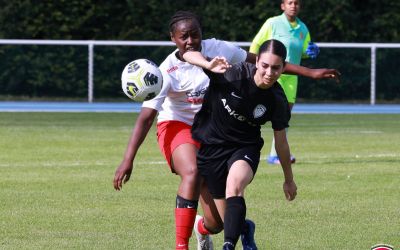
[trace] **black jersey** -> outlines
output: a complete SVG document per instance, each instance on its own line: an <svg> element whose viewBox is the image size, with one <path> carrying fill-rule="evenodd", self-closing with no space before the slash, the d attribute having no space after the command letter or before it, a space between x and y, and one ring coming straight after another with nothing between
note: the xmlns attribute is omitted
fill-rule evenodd
<svg viewBox="0 0 400 250"><path fill-rule="evenodd" d="M260 127L268 121L271 121L273 130L281 130L286 128L290 119L290 111L287 99L281 86L276 82L269 89L262 89L256 86L253 77L257 67L253 64L243 62L234 65L223 74L219 74L204 70L210 79L210 84L204 99L204 102L201 109L195 116L192 130L192 137L204 144L217 144L228 145L240 143L249 144L259 143L262 141Z"/></svg>

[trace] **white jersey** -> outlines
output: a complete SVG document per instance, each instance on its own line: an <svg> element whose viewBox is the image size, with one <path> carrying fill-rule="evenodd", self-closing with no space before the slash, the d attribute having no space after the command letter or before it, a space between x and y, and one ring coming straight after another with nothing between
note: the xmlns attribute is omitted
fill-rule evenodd
<svg viewBox="0 0 400 250"><path fill-rule="evenodd" d="M205 93L209 85L209 79L203 71L201 67L196 66L180 60L176 57L177 49L169 55L159 67L163 76L163 84L161 92L157 96L151 100L143 102L142 107L152 108L158 111L158 123L171 120L184 122L189 125L192 125L195 114L200 110ZM231 43L214 39L202 40L201 47L201 52L204 57L213 58L217 56L223 56L232 64L239 62L245 61L247 55L246 51L236 46Z"/></svg>

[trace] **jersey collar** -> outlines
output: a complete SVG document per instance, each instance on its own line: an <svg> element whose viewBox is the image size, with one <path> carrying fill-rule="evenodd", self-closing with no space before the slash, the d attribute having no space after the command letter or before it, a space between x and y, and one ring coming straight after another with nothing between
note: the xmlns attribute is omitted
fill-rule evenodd
<svg viewBox="0 0 400 250"><path fill-rule="evenodd" d="M280 17L285 25L290 30L295 30L300 28L300 24L301 20L297 17L295 18L296 20L297 25L294 27L292 27L284 12L283 12Z"/></svg>

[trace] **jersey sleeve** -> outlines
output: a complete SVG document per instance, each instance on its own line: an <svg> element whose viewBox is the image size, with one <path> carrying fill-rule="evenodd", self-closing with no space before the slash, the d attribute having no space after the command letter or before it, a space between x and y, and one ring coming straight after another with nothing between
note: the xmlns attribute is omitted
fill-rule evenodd
<svg viewBox="0 0 400 250"><path fill-rule="evenodd" d="M223 84L227 83L227 82L226 78L225 78L223 73L215 73L209 70L205 69L203 69L204 73L207 75L210 80L210 84Z"/></svg>
<svg viewBox="0 0 400 250"><path fill-rule="evenodd" d="M220 51L221 55L225 57L228 61L229 63L234 64L236 63L245 61L247 56L247 52L246 51L230 42L217 40L218 42L218 51Z"/></svg>
<svg viewBox="0 0 400 250"><path fill-rule="evenodd" d="M209 78L210 80L210 84L228 84L236 80L244 78L243 77L243 72L242 63L237 63L232 65L232 67L228 69L225 73L215 73L209 70L205 69L203 69L205 73Z"/></svg>
<svg viewBox="0 0 400 250"><path fill-rule="evenodd" d="M271 21L272 20L268 19L267 20L260 29L259 31L254 38L250 47L249 51L252 53L257 54L260 46L262 45L262 43L271 38L272 32L272 28Z"/></svg>
<svg viewBox="0 0 400 250"><path fill-rule="evenodd" d="M247 57L247 51L243 49L231 42L220 40L218 40L214 38L210 39L207 39L202 41L202 48L201 52L205 58L213 58L217 56L221 56L225 57L230 64L234 64L236 63L245 61Z"/></svg>
<svg viewBox="0 0 400 250"><path fill-rule="evenodd" d="M289 127L289 121L291 117L291 113L288 102L282 88L279 86L276 87L280 88L275 91L276 100L275 103L275 109L271 119L272 127L274 130L278 131L286 128Z"/></svg>
<svg viewBox="0 0 400 250"><path fill-rule="evenodd" d="M310 34L308 31L307 34L303 44L302 57L303 58L309 58L309 57L306 53L306 51L308 47L308 45L311 40Z"/></svg>

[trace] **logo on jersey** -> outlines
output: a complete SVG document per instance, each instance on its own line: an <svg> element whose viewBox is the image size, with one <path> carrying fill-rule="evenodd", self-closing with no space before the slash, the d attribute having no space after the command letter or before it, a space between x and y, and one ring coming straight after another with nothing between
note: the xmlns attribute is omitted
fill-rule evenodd
<svg viewBox="0 0 400 250"><path fill-rule="evenodd" d="M226 111L227 111L229 115L238 120L242 122L246 122L250 125L252 126L256 126L256 125L250 122L245 116L238 114L236 110L234 110L227 104L227 100L225 99L221 99L223 105Z"/></svg>
<svg viewBox="0 0 400 250"><path fill-rule="evenodd" d="M168 72L166 73L172 73L172 72L177 70L178 68L178 66L174 66L172 67L166 71Z"/></svg>
<svg viewBox="0 0 400 250"><path fill-rule="evenodd" d="M252 162L254 161L246 154L244 157L246 159Z"/></svg>
<svg viewBox="0 0 400 250"><path fill-rule="evenodd" d="M261 104L258 104L253 111L253 114L254 118L258 118L263 116L267 110L265 106Z"/></svg>
<svg viewBox="0 0 400 250"><path fill-rule="evenodd" d="M193 84L191 83L193 82L188 81L184 83L181 83L179 87L181 89L183 89Z"/></svg>
<svg viewBox="0 0 400 250"><path fill-rule="evenodd" d="M240 121L244 121L247 120L245 116L238 114L237 111L236 111L232 109L231 108L226 102L226 99L221 99L223 103L225 109L229 114L230 115L234 117L236 119Z"/></svg>
<svg viewBox="0 0 400 250"><path fill-rule="evenodd" d="M190 91L186 92L187 100L189 102L195 104L199 104L203 103L203 99L204 95L206 92L208 87L204 87L206 88L203 88L198 91Z"/></svg>
<svg viewBox="0 0 400 250"><path fill-rule="evenodd" d="M197 91L190 91L186 92L186 96L189 97L197 97L204 96L205 92L206 94L207 88L206 86L205 88L203 88Z"/></svg>
<svg viewBox="0 0 400 250"><path fill-rule="evenodd" d="M242 97L235 94L235 92L231 92L231 95L236 98L242 99Z"/></svg>

